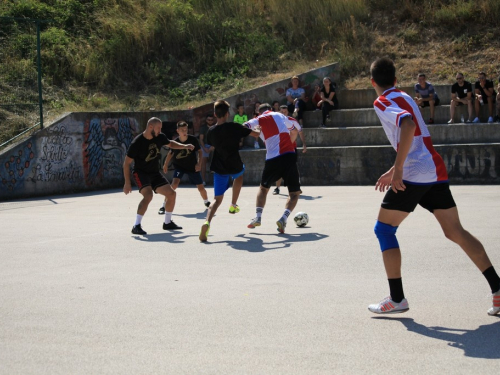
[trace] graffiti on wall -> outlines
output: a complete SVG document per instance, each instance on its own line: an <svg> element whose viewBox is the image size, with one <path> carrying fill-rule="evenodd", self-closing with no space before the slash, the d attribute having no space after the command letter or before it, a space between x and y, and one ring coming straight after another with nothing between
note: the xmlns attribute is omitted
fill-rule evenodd
<svg viewBox="0 0 500 375"><path fill-rule="evenodd" d="M473 177L479 177L487 179L496 179L498 176L498 167L495 162L496 156L495 152L492 148L485 147L480 148L466 149L460 149L454 148L450 150L450 152L443 153L443 157L450 178L452 177L465 179Z"/></svg>
<svg viewBox="0 0 500 375"><path fill-rule="evenodd" d="M83 152L83 161L85 180L86 186L91 186L99 183L104 180L123 179L123 169L122 167L126 153L130 144L139 131L139 126L136 120L132 118L108 118L106 119L94 118L85 123L84 131Z"/></svg>
<svg viewBox="0 0 500 375"><path fill-rule="evenodd" d="M10 155L7 156L7 160L0 169L0 175L2 188L8 191L12 191L23 183L26 175L28 173L35 155L33 150L33 146L32 142L28 142L24 147L15 151Z"/></svg>
<svg viewBox="0 0 500 375"><path fill-rule="evenodd" d="M73 146L74 140L73 136L68 133L67 128L63 125L58 125L47 128L46 136L41 138L40 149L35 154L37 157L36 162L33 166L27 180L34 183L45 182L60 182L65 181L73 183L78 181L81 177L81 168L73 159Z"/></svg>

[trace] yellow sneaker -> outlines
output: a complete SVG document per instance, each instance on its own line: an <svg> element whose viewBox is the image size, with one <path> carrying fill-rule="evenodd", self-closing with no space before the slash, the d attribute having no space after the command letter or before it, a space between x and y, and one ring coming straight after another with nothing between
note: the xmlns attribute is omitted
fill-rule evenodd
<svg viewBox="0 0 500 375"><path fill-rule="evenodd" d="M229 213L232 214L234 214L240 212L240 209L238 205L231 205L229 209Z"/></svg>
<svg viewBox="0 0 500 375"><path fill-rule="evenodd" d="M206 242L208 237L210 227L210 223L208 221L204 221L206 222L202 225L199 236L199 240L202 242Z"/></svg>

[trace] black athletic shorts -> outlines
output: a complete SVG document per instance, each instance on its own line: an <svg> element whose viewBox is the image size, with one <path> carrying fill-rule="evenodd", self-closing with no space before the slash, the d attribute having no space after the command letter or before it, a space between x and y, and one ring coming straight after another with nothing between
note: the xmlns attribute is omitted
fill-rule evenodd
<svg viewBox="0 0 500 375"><path fill-rule="evenodd" d="M429 101L425 101L423 102L422 102L421 106L424 107L428 107L430 106ZM437 106L440 104L440 99L438 98L434 98L434 105Z"/></svg>
<svg viewBox="0 0 500 375"><path fill-rule="evenodd" d="M266 188L270 188L277 181L281 178L283 178L283 184L287 186L289 193L294 192L301 191L300 187L299 174L296 161L297 159L295 153L287 153L269 160L266 160L261 180L261 185Z"/></svg>
<svg viewBox="0 0 500 375"><path fill-rule="evenodd" d="M438 183L430 185L415 185L405 182L406 190L393 193L392 189L388 190L381 205L382 208L390 210L396 210L406 212L413 212L417 205L418 204L432 213L436 209L448 209L456 206L455 202L452 195L449 187L449 183Z"/></svg>
<svg viewBox="0 0 500 375"><path fill-rule="evenodd" d="M145 187L150 186L156 194L156 189L161 186L168 184L168 182L164 176L158 171L157 173L146 173L139 171L134 171L133 174L134 179L140 191Z"/></svg>

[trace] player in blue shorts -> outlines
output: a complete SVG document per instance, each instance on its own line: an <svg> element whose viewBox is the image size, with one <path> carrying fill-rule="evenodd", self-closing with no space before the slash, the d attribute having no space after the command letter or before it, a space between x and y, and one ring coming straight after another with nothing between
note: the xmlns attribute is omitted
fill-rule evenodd
<svg viewBox="0 0 500 375"><path fill-rule="evenodd" d="M177 124L177 132L180 136L174 140L181 144L191 144L195 147L192 151L188 149L170 149L163 166L164 173L168 173L168 167L171 161L174 167L174 172L171 186L175 191L185 173L188 177L190 182L196 186L203 200L206 207L210 207L210 203L208 200L207 192L205 189L200 171L201 167L202 152L198 140L193 136L188 134L188 124L184 121L179 121ZM165 212L165 200L158 213L163 215Z"/></svg>
<svg viewBox="0 0 500 375"><path fill-rule="evenodd" d="M462 227L455 202L449 188L448 177L446 167L440 155L434 150L428 130L417 105L409 95L395 88L396 82L395 67L393 61L387 58L381 58L371 64L371 82L378 96L374 103L374 107L391 144L397 152L395 163L388 172L384 173L377 181L375 188L382 192L387 191L382 203L374 230L380 244L384 264L389 283L390 295L379 303L370 305L368 309L374 313L382 314L401 313L409 310L408 300L404 296L401 273L401 252L396 236L397 228L412 211L419 205L431 212L439 223L446 237L459 245L483 274L490 286L493 296L493 305L488 311L489 316L500 313L500 279L491 263L481 242Z"/></svg>
<svg viewBox="0 0 500 375"><path fill-rule="evenodd" d="M229 209L229 213L234 214L240 211L237 202L243 181L244 166L239 153L239 145L240 139L250 135L257 138L260 134L260 130L252 130L240 124L232 122L227 122L229 115L230 104L225 101L219 100L214 103L214 113L217 120L217 124L209 129L207 136L207 143L214 147L214 152L210 168L214 173L214 200L208 209L206 220L200 230L199 241L206 242L212 219L221 203L225 192L229 187L230 179L234 179L233 184L232 203Z"/></svg>

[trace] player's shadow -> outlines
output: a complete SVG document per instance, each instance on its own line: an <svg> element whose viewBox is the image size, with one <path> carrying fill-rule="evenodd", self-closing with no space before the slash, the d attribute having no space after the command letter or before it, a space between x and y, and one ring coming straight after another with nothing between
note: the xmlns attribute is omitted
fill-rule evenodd
<svg viewBox="0 0 500 375"><path fill-rule="evenodd" d="M245 240L243 241L231 240L211 242L206 242L207 245L214 244L226 244L235 250L242 250L255 253L271 250L277 250L289 248L294 242L299 242L318 241L329 236L317 233L297 234L261 234L253 232L248 234L240 234L235 237ZM277 239L274 242L266 241L258 237L253 236L271 236Z"/></svg>
<svg viewBox="0 0 500 375"><path fill-rule="evenodd" d="M144 235L145 236L135 235L131 236L136 240L143 242L158 242L179 243L184 243L187 238L192 237L199 237L195 235L184 235L179 231L175 231L177 232L172 231L172 232L157 233Z"/></svg>
<svg viewBox="0 0 500 375"><path fill-rule="evenodd" d="M395 320L400 322L405 326L408 331L432 338L442 340L448 342L448 346L464 350L464 355L468 357L490 359L500 359L500 320L490 324L480 326L476 329L472 330L441 327L428 327L415 322L413 318L399 318L375 317L372 319L389 320Z"/></svg>
<svg viewBox="0 0 500 375"><path fill-rule="evenodd" d="M173 213L172 216L177 216L185 218L200 219L200 220L205 219L207 214L205 209L205 211L197 213L191 214L183 214Z"/></svg>
<svg viewBox="0 0 500 375"><path fill-rule="evenodd" d="M302 194L301 194L299 198L300 200L304 199L302 200L315 200L323 198L322 196L310 196Z"/></svg>

